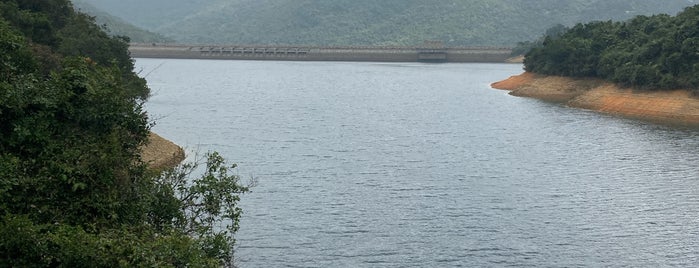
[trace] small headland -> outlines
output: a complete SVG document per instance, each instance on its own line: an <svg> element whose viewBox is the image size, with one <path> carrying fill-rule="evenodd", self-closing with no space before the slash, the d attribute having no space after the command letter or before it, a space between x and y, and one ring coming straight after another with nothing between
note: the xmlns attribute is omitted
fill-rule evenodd
<svg viewBox="0 0 699 268"><path fill-rule="evenodd" d="M147 164L150 169L158 171L176 167L179 164L185 159L185 155L184 151L181 147L166 139L156 134L151 132L148 143L142 148L141 153L142 161Z"/></svg>
<svg viewBox="0 0 699 268"><path fill-rule="evenodd" d="M599 79L585 78L574 78L555 76L548 76L526 72L520 75L513 76L505 80L491 84L491 87L498 89L509 90L511 95L535 98L555 102L560 102L572 107L587 109L637 119L666 124L695 126L699 126L699 99L688 90L658 91L644 91L621 87L613 83Z"/></svg>

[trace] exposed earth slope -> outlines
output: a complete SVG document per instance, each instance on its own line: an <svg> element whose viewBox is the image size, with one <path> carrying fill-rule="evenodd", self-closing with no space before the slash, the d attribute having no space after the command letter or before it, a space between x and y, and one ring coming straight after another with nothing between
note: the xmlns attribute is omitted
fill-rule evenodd
<svg viewBox="0 0 699 268"><path fill-rule="evenodd" d="M510 90L512 95L537 98L552 101L562 102L572 107L583 108L616 115L662 123L699 126L699 99L688 90L658 91L640 91L620 87L614 84L597 79L579 79L556 76L547 76L530 73L525 73L492 84L492 88Z"/></svg>

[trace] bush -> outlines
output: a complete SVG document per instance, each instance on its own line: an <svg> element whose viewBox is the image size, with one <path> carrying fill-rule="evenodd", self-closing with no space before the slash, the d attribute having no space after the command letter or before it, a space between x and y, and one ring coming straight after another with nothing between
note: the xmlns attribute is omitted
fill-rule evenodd
<svg viewBox="0 0 699 268"><path fill-rule="evenodd" d="M207 154L206 168L200 178L191 178L198 164L187 164L162 174L152 174L141 161L139 149L146 141L151 127L142 106L149 93L144 80L135 75L125 40L109 37L87 16L74 13L69 1L3 0L0 4L0 257L0 267L218 267L231 264L233 259L234 234L237 230L241 211L237 203L248 188L240 185L238 176L229 173L235 166L228 166L218 153Z"/></svg>
<svg viewBox="0 0 699 268"><path fill-rule="evenodd" d="M699 33L697 29L699 18L699 5L687 9L673 18L667 15L639 16L629 21L621 23L607 22L594 22L586 24L578 24L557 38L548 38L539 46L532 49L525 57L525 70L549 75L599 77L625 85L648 89L668 89L683 88L699 90L696 78L699 74L693 66L699 61Z"/></svg>

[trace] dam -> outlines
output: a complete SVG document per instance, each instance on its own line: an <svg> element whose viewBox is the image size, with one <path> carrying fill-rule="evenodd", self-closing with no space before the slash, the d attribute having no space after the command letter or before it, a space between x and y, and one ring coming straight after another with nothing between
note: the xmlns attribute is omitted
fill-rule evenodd
<svg viewBox="0 0 699 268"><path fill-rule="evenodd" d="M507 48L487 47L451 47L433 46L411 47L394 47L330 46L326 47L316 46L278 46L256 45L183 45L148 44L131 44L129 50L132 57L141 58L206 59L235 60L263 60L286 61L352 61L397 62L456 62L493 63L506 62L510 57L511 49Z"/></svg>

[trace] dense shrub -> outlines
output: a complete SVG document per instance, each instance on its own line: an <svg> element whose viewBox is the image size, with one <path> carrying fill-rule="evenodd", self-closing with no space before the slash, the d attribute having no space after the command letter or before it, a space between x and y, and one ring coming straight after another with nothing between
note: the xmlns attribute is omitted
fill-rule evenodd
<svg viewBox="0 0 699 268"><path fill-rule="evenodd" d="M216 267L233 263L233 238L241 212L237 205L240 194L249 190L239 184L239 177L228 172L236 166L227 166L223 158L215 153L208 155L205 169L201 178L191 178L196 165L189 164L162 174L154 174L141 162L139 148L147 142L150 125L142 106L149 94L145 81L136 75L124 40L107 36L88 16L74 13L69 1L0 0L0 267Z"/></svg>
<svg viewBox="0 0 699 268"><path fill-rule="evenodd" d="M624 85L648 89L670 89L683 88L699 90L699 5L686 9L675 17L667 15L639 16L625 22L594 22L586 24L579 24L557 37L548 37L540 46L533 49L525 56L525 70L533 72L555 75L572 76L598 77L610 80Z"/></svg>

